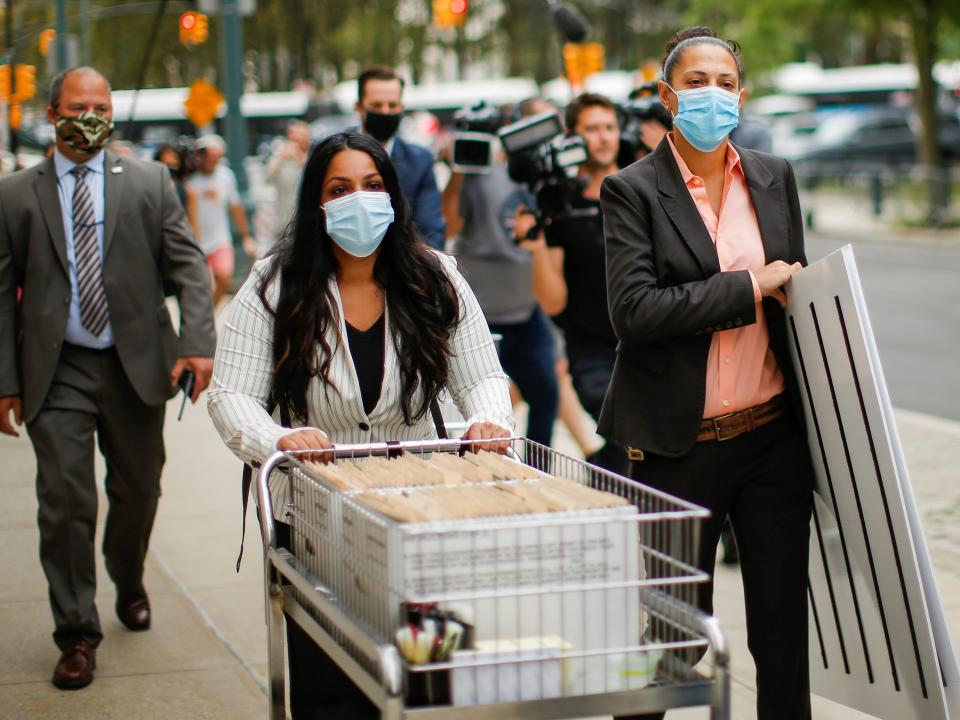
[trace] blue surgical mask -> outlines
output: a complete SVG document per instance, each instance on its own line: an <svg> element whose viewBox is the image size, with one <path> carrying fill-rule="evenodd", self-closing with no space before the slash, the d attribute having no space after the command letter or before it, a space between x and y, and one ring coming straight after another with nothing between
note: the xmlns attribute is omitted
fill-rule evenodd
<svg viewBox="0 0 960 720"><path fill-rule="evenodd" d="M674 123L687 141L697 149L706 152L715 150L739 123L739 94L730 92L715 86L710 86L677 91L667 85L678 96L678 111L674 118Z"/></svg>
<svg viewBox="0 0 960 720"><path fill-rule="evenodd" d="M378 248L395 217L389 193L372 191L357 191L343 197L332 200L323 205L326 231L338 246L351 255L360 258L368 257Z"/></svg>

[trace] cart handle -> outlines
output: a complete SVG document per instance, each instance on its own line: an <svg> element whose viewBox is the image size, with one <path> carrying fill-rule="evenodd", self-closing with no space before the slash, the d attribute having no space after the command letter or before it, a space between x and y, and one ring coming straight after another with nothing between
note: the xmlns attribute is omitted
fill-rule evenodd
<svg viewBox="0 0 960 720"><path fill-rule="evenodd" d="M272 500L269 490L269 476L279 466L288 462L287 454L281 451L277 451L267 458L260 467L257 479L258 496L256 505L259 518L259 523L262 535L264 552L266 557L270 549L276 549L276 534Z"/></svg>
<svg viewBox="0 0 960 720"><path fill-rule="evenodd" d="M351 459L359 457L377 456L398 457L409 451L424 452L467 452L474 446L497 443L507 443L506 454L513 459L520 459L513 447L514 443L524 439L517 437L505 437L480 440L471 440L462 438L446 439L395 441L352 444L336 444L330 448L295 450L283 451L288 457L297 458L307 455L322 455L331 456L335 459Z"/></svg>

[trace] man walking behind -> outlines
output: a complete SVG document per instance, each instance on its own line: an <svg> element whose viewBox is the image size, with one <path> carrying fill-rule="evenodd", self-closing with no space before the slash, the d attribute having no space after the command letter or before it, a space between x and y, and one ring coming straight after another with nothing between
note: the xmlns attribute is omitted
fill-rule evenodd
<svg viewBox="0 0 960 720"><path fill-rule="evenodd" d="M165 407L183 370L194 372L193 401L210 381L215 334L205 259L193 239L165 166L117 156L102 149L113 128L110 83L93 68L81 67L60 72L51 84L48 120L58 128L54 156L32 168L0 180L0 432L16 436L15 424L25 424L36 453L40 560L47 579L55 627L53 636L62 653L53 673L53 684L62 689L82 688L94 680L95 650L103 635L94 599L96 584L94 539L98 509L94 470L94 435L106 460L106 489L109 505L102 544L108 572L117 589L116 613L129 630L140 631L150 627L150 604L142 583L144 559L160 493L160 476L165 457L162 434ZM175 332L164 300L165 288L177 294L181 310L180 337Z"/></svg>
<svg viewBox="0 0 960 720"><path fill-rule="evenodd" d="M441 210L441 198L433 170L434 160L430 152L422 147L406 142L397 135L404 112L402 97L404 82L391 67L375 66L364 71L358 78L358 101L355 108L360 117L362 131L382 144L390 155L395 166L402 190L409 205L417 230L427 244L436 249L443 250L445 243L445 223Z"/></svg>

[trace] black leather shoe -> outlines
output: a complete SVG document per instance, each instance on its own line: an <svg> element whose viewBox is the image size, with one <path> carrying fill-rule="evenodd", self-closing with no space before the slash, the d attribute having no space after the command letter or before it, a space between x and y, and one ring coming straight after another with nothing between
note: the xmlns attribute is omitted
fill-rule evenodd
<svg viewBox="0 0 960 720"><path fill-rule="evenodd" d="M58 689L79 689L91 684L94 678L96 649L84 639L73 643L63 650L54 670L52 682Z"/></svg>
<svg viewBox="0 0 960 720"><path fill-rule="evenodd" d="M128 629L135 632L144 631L150 629L151 615L150 604L145 592L141 589L138 593L132 594L120 593L117 598L116 607L117 616Z"/></svg>

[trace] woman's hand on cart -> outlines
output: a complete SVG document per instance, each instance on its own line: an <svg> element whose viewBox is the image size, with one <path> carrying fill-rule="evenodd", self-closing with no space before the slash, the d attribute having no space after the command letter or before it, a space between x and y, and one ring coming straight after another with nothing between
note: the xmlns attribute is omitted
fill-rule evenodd
<svg viewBox="0 0 960 720"><path fill-rule="evenodd" d="M511 445L510 440L511 434L509 430L490 422L479 422L471 425L462 439L471 441L470 450L474 452L486 450L502 454L506 454Z"/></svg>
<svg viewBox="0 0 960 720"><path fill-rule="evenodd" d="M314 428L306 428L281 437L277 442L277 449L281 451L288 451L331 450L334 446L325 432ZM318 462L327 462L333 458L333 453L320 452L314 455L305 454L306 459Z"/></svg>

